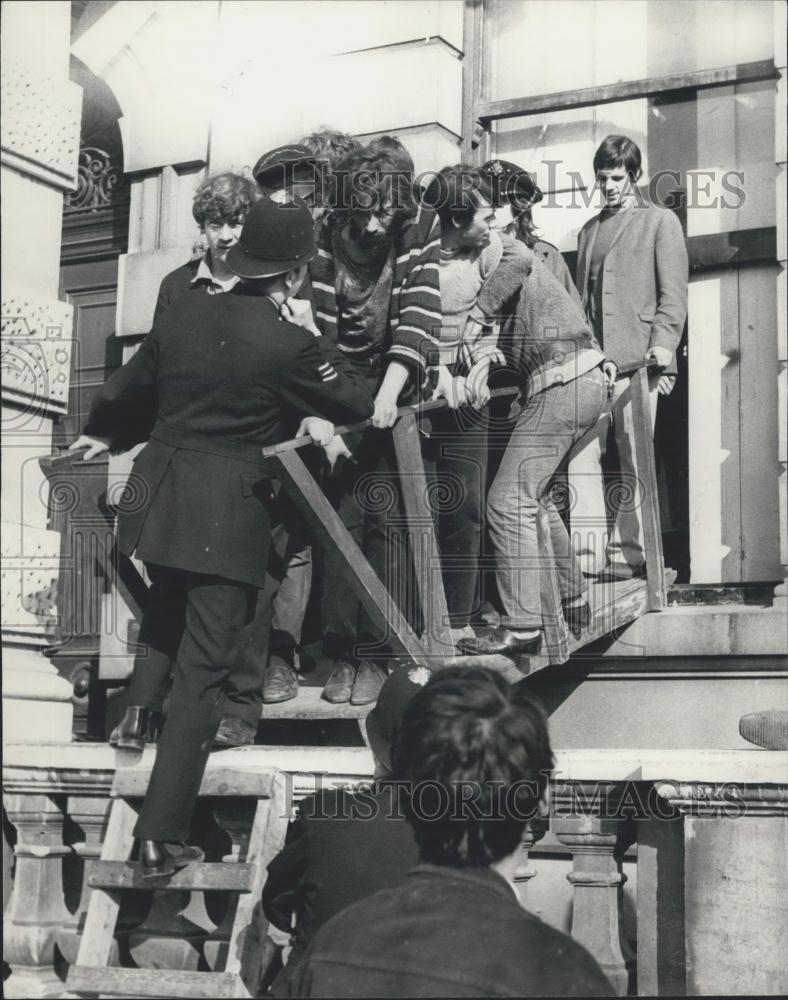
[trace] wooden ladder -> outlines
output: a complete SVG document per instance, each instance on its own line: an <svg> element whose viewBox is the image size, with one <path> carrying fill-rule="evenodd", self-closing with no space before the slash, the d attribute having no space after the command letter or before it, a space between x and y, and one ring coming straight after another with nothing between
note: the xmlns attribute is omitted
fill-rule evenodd
<svg viewBox="0 0 788 1000"><path fill-rule="evenodd" d="M284 781L280 772L209 767L203 779L199 796L240 797L258 799L244 859L235 862L195 863L168 877L141 879L140 863L129 861L134 840L133 831L138 812L131 800L143 798L150 778L150 765L117 770L111 793L113 801L100 861L94 862L88 873L88 884L92 889L76 964L70 968L66 983L66 996L96 995L118 997L248 998L256 996L264 972L263 957L268 924L261 912L261 897L267 866L284 844L288 815ZM109 963L122 892L130 890L181 891L221 891L236 894L229 938L221 954L224 970L211 972L109 967Z"/></svg>

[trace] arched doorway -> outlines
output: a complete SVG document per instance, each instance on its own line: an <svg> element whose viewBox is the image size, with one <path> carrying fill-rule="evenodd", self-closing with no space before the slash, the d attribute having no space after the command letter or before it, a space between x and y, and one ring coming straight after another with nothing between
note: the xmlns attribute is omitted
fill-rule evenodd
<svg viewBox="0 0 788 1000"><path fill-rule="evenodd" d="M118 120L123 113L109 87L72 55L69 77L83 88L77 189L64 199L59 297L74 306L72 365L67 413L54 428L53 442L56 447L66 448L85 424L94 394L113 370L122 364L122 347L115 333L118 282L118 257L128 249L129 189L124 177L122 143ZM74 733L76 737L104 739L103 693L97 682L102 599L106 584L92 549L90 532L72 530L73 509L60 512L54 504L51 511L51 528L61 531L61 566L58 585L59 641L50 654L58 670L74 686ZM77 489L104 492L107 477L92 476L81 479Z"/></svg>

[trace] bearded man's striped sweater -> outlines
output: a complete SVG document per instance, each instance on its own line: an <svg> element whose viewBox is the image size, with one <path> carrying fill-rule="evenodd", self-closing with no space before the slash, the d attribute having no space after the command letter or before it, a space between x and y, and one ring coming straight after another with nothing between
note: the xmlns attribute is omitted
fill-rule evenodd
<svg viewBox="0 0 788 1000"><path fill-rule="evenodd" d="M335 341L340 351L352 360L354 355L365 358L377 351L384 351L387 360L404 362L415 374L415 383L424 390L428 384L430 371L437 368L439 362L441 314L439 270L440 266L440 223L436 212L419 205L415 217L404 222L395 237L395 262L387 331L381 331L379 340L370 339L366 344L348 343L338 334L335 286L336 265L332 248L332 229L341 223L335 215L328 215L317 237L317 253L310 265L310 280L316 321L323 335Z"/></svg>

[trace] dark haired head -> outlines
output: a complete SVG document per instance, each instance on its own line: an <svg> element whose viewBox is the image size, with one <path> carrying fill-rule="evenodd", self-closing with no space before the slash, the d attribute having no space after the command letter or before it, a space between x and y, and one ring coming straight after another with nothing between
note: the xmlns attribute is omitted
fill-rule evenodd
<svg viewBox="0 0 788 1000"><path fill-rule="evenodd" d="M341 215L348 217L358 213L374 213L385 211L393 214L399 222L415 217L417 210L412 188L412 164L402 156L400 143L396 149L390 144L382 144L378 142L349 151L336 162L334 170L336 184L334 209Z"/></svg>
<svg viewBox="0 0 788 1000"><path fill-rule="evenodd" d="M593 161L593 168L596 176L600 171L623 167L633 182L637 182L640 178L642 173L642 160L640 148L628 137L621 135L608 135L602 142L595 153Z"/></svg>
<svg viewBox="0 0 788 1000"><path fill-rule="evenodd" d="M201 229L209 221L243 223L250 208L260 195L255 184L252 180L234 173L226 172L208 178L198 187L195 193L192 208L193 217Z"/></svg>
<svg viewBox="0 0 788 1000"><path fill-rule="evenodd" d="M403 172L409 172L413 177L414 171L414 164L411 156L401 141L394 136L388 135L384 135L371 140L368 148L376 154L381 152L389 154Z"/></svg>
<svg viewBox="0 0 788 1000"><path fill-rule="evenodd" d="M392 759L395 775L410 788L408 815L424 861L443 865L485 867L511 854L520 843L527 822L535 814L544 795L553 760L545 719L537 704L489 669L451 667L434 673L423 689L415 694L406 709L394 741Z"/></svg>
<svg viewBox="0 0 788 1000"><path fill-rule="evenodd" d="M352 151L359 149L362 145L352 135L324 126L319 130L311 133L300 140L301 144L308 148L316 159L326 164L330 172L341 157Z"/></svg>
<svg viewBox="0 0 788 1000"><path fill-rule="evenodd" d="M442 225L454 225L461 228L469 225L484 200L491 203L491 192L489 181L474 167L462 163L445 167L435 175L424 191L422 200L425 205L437 211Z"/></svg>
<svg viewBox="0 0 788 1000"><path fill-rule="evenodd" d="M486 162L481 169L482 174L490 184L493 205L497 208L507 205L511 206L513 221L506 231L522 241L532 249L539 238L532 217L532 206L541 201L544 195L532 175L511 161L495 159Z"/></svg>

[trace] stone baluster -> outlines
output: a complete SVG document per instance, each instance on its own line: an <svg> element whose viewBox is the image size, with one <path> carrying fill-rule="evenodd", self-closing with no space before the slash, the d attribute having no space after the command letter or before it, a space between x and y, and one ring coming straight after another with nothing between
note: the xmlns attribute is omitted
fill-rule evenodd
<svg viewBox="0 0 788 1000"><path fill-rule="evenodd" d="M17 832L17 842L14 849L15 872L12 893L4 915L4 955L13 972L4 985L4 995L8 998L35 998L60 997L65 985L55 969L55 949L64 928L70 920L63 893L63 858L71 852L63 841L63 797L40 794L6 794L4 800L7 815Z"/></svg>
<svg viewBox="0 0 788 1000"><path fill-rule="evenodd" d="M515 889L521 906L526 907L528 886L529 882L536 876L537 872L530 862L529 852L533 848L534 844L544 837L547 827L543 821L534 820L526 827L518 859L518 865L514 874Z"/></svg>
<svg viewBox="0 0 788 1000"><path fill-rule="evenodd" d="M571 851L574 867L567 877L573 889L572 936L592 954L606 974L618 995L627 995L630 979L630 970L622 948L621 937L621 914L622 888L626 879L615 853L619 835L620 819L603 819L592 815L555 817L552 828L558 840Z"/></svg>

